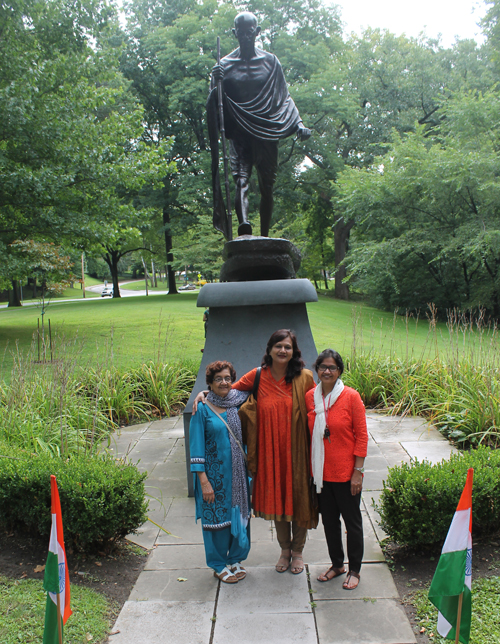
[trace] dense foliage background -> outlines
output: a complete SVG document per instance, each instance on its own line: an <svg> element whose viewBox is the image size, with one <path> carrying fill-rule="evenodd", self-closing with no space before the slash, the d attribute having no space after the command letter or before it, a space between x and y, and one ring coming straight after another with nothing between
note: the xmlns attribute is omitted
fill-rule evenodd
<svg viewBox="0 0 500 644"><path fill-rule="evenodd" d="M291 239L303 253L302 275L328 288L328 278L335 276L335 295L346 300L354 289L382 308L418 311L432 301L439 309L484 307L494 318L500 315L499 123L500 119L500 0L489 2L483 25L485 43L463 40L446 49L437 40L408 38L375 29L351 36L343 33L338 12L316 0L251 0L244 6L258 15L263 29L260 45L278 55L303 120L314 132L306 144L290 138L281 142L273 233ZM224 238L211 227L210 163L204 110L217 35L221 35L222 56L236 47L231 25L240 5L230 2L179 0L160 4L151 0L130 0L121 19L115 4L97 0L14 1L0 6L0 288L10 289L10 304L19 304L19 284L29 278L43 284L55 283L84 255L99 277L110 270L117 298L119 262L125 258L141 267L143 259L167 267L170 292L175 292L174 271L188 267L209 279L217 278ZM46 255L62 257L64 266L47 260Z"/></svg>

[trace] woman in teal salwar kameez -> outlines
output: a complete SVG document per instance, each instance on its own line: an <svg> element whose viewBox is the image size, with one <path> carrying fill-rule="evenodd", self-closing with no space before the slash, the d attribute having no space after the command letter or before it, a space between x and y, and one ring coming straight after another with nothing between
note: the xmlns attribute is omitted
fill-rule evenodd
<svg viewBox="0 0 500 644"><path fill-rule="evenodd" d="M241 563L247 558L250 548L250 503L248 477L242 444L241 425L237 410L250 394L230 388L237 376L230 362L218 361L207 366L206 378L210 391L204 404L200 404L190 423L190 440L191 470L194 474L194 481L196 508L196 520L201 519L207 565L214 570L214 575L226 583L236 583L247 575Z"/></svg>

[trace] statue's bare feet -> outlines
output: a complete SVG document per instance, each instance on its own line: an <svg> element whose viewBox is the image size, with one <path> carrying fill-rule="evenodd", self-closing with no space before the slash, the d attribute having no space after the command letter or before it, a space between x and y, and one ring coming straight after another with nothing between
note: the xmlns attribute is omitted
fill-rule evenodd
<svg viewBox="0 0 500 644"><path fill-rule="evenodd" d="M252 228L249 222L242 222L238 227L238 236L248 235L252 235Z"/></svg>

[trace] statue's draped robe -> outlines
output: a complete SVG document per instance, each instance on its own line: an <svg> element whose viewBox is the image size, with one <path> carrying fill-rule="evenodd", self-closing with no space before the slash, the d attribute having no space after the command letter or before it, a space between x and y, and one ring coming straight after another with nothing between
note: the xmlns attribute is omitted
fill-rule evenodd
<svg viewBox="0 0 500 644"><path fill-rule="evenodd" d="M227 138L233 138L235 132L241 132L258 139L277 142L293 133L301 121L297 108L289 93L280 62L274 55L257 49L258 55L265 56L270 63L271 69L263 87L256 97L244 103L238 103L223 93L224 123ZM216 84L212 78L212 85L207 104L207 117L212 160L213 208L213 226L228 238L228 227L226 211L220 184L219 167L219 142L218 96ZM239 48L221 60L221 64L224 70L224 83L230 82L232 73L237 73L241 60Z"/></svg>

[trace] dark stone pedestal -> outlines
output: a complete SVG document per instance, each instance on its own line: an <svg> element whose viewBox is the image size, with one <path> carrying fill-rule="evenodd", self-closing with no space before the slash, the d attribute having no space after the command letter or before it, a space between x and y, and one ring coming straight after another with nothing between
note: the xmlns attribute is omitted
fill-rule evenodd
<svg viewBox="0 0 500 644"><path fill-rule="evenodd" d="M190 470L189 427L193 399L199 391L206 389L205 374L206 365L216 360L230 360L236 369L237 378L261 364L268 340L274 331L283 328L288 328L295 331L306 367L310 369L317 356L317 352L310 328L305 302L316 302L318 298L315 289L307 279L287 279L282 280L206 284L201 290L196 305L202 308L210 307L209 323L202 361L194 388L184 413L185 442L189 495L193 496L193 482Z"/></svg>
<svg viewBox="0 0 500 644"><path fill-rule="evenodd" d="M296 272L300 266L301 256L297 248L289 241L285 239L261 237L245 235L224 244L223 257L225 261L220 273L220 282L241 282L245 281L285 279L295 278Z"/></svg>

